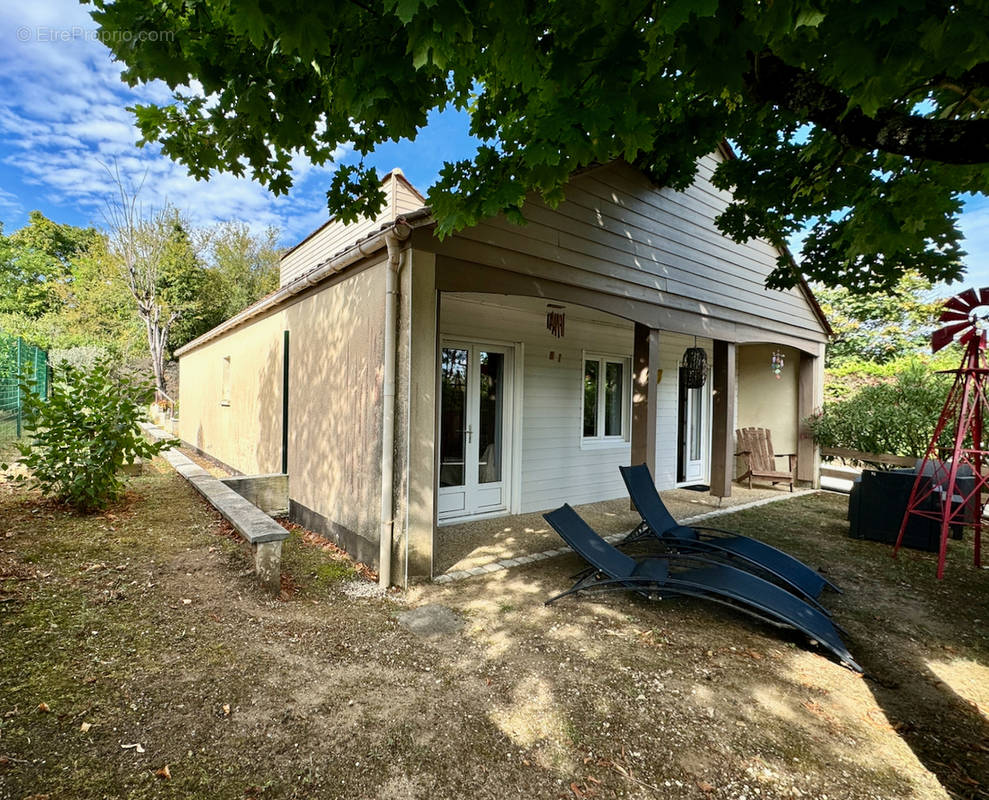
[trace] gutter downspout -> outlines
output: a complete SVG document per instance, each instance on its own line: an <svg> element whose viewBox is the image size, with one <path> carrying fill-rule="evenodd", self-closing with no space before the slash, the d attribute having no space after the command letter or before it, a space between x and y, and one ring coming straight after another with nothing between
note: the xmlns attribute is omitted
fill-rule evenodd
<svg viewBox="0 0 989 800"><path fill-rule="evenodd" d="M411 235L411 228L401 219L384 235L388 256L386 276L384 326L384 363L382 429L381 507L379 541L379 585L386 589L390 586L393 537L394 531L394 458L397 353L399 276L404 260L404 252L400 245Z"/></svg>

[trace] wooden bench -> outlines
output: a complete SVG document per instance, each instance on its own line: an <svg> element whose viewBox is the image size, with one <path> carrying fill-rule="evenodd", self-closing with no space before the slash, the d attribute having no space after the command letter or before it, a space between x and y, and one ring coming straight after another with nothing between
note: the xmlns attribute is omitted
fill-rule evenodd
<svg viewBox="0 0 989 800"><path fill-rule="evenodd" d="M778 483L787 483L793 492L796 469L796 453L775 454L772 445L770 431L764 428L744 428L736 430L736 446L740 449L734 454L743 458L746 463L747 471L738 477L738 481L748 480L748 488L752 488L752 478L769 480L774 486ZM779 457L787 457L789 461L789 472L784 472L777 469L775 459Z"/></svg>

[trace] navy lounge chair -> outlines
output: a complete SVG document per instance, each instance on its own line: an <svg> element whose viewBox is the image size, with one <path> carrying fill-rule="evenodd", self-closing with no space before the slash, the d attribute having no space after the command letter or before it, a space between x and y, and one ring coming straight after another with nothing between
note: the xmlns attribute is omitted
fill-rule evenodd
<svg viewBox="0 0 989 800"><path fill-rule="evenodd" d="M757 576L697 554L673 554L659 558L634 559L604 540L567 504L543 516L572 549L591 565L570 589L547 600L547 605L576 592L587 590L630 590L646 595L694 597L725 605L777 626L794 628L820 644L853 670L863 672L841 640L835 625L825 614L784 589Z"/></svg>
<svg viewBox="0 0 989 800"><path fill-rule="evenodd" d="M628 544L653 535L663 543L680 551L696 552L723 559L733 559L755 567L771 575L782 584L818 605L816 601L825 585L840 593L840 589L807 565L785 552L753 538L715 528L681 526L672 516L660 497L647 465L619 467L633 503L644 522L624 540Z"/></svg>

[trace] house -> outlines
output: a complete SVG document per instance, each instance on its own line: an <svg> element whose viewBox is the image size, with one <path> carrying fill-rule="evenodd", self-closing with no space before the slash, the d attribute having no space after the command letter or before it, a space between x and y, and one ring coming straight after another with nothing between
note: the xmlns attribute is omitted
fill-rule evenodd
<svg viewBox="0 0 989 800"><path fill-rule="evenodd" d="M446 523L618 498L625 494L617 465L647 462L660 489L705 483L716 496L730 495L735 471L733 432L743 426L771 427L777 451L798 453L798 479L817 485L819 454L800 422L820 406L827 323L806 285L787 291L767 290L763 283L780 253L768 242L736 243L720 235L713 222L730 198L709 181L722 151L703 159L695 183L683 193L659 187L621 160L574 176L563 203L554 210L534 199L524 209L529 224L520 227L496 217L439 241L422 197L396 169L383 182L389 200L378 218L346 225L331 220L282 256L280 289L181 349L180 437L240 473L289 473L292 519L335 540L358 559L380 566L396 585L433 574L434 532ZM702 385L688 386L680 366L688 348L701 348L710 369Z"/></svg>

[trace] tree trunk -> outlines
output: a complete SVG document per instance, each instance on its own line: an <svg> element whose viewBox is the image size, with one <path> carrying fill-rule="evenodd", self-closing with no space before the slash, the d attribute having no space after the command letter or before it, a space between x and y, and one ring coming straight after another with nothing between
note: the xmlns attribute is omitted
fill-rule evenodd
<svg viewBox="0 0 989 800"><path fill-rule="evenodd" d="M163 393L166 389L164 375L164 341L163 332L158 321L149 316L145 316L144 320L146 326L152 370L156 388Z"/></svg>
<svg viewBox="0 0 989 800"><path fill-rule="evenodd" d="M874 116L868 116L858 107L849 107L849 99L841 92L818 81L813 72L790 65L770 52L752 56L752 70L744 76L750 94L759 102L783 107L805 116L808 120L832 133L845 146L869 151L875 149L908 157L961 165L982 164L989 160L989 119L933 119L891 107L879 109ZM967 73L974 80L983 79L989 68Z"/></svg>

